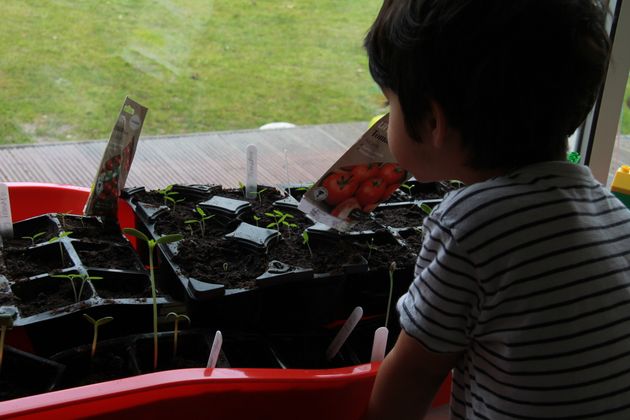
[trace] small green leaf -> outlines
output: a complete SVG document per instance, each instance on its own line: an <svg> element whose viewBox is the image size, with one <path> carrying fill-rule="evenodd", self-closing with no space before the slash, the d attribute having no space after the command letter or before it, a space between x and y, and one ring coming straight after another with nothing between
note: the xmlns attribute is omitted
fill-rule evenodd
<svg viewBox="0 0 630 420"><path fill-rule="evenodd" d="M432 210L432 208L428 205L424 203L422 203L421 202L420 207L427 215L430 215Z"/></svg>
<svg viewBox="0 0 630 420"><path fill-rule="evenodd" d="M124 228L123 231L124 233L138 238L146 242L149 242L149 238L143 233L136 229L132 228Z"/></svg>
<svg viewBox="0 0 630 420"><path fill-rule="evenodd" d="M100 325L104 325L114 320L114 318L110 316L106 316L108 317L99 318L101 319L97 320L95 325L100 326Z"/></svg>
<svg viewBox="0 0 630 420"><path fill-rule="evenodd" d="M87 314L83 314L83 317L87 319L91 324L96 325L96 320Z"/></svg>
<svg viewBox="0 0 630 420"><path fill-rule="evenodd" d="M179 241L183 239L183 235L179 234L169 234L161 237L156 240L156 243L160 244L164 244Z"/></svg>

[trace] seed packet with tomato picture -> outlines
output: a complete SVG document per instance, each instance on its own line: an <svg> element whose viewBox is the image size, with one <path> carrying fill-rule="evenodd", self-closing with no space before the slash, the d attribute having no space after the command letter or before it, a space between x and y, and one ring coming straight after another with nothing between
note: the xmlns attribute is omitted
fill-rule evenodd
<svg viewBox="0 0 630 420"><path fill-rule="evenodd" d="M380 203L388 199L401 184L410 178L410 174L398 165L389 150L387 140L388 115L385 115L366 131L359 139L304 195L298 208L318 221L341 231L351 230L353 224L365 214L369 214Z"/></svg>
<svg viewBox="0 0 630 420"><path fill-rule="evenodd" d="M124 186L131 166L142 127L148 109L129 98L126 98L112 132L104 153L84 211L84 215L95 216L105 216L116 217L118 208L118 197Z"/></svg>

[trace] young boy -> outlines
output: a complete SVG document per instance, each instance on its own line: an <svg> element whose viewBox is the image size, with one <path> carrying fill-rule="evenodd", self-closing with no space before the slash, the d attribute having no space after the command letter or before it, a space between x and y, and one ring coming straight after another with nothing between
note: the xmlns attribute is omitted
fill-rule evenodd
<svg viewBox="0 0 630 420"><path fill-rule="evenodd" d="M599 91L608 63L609 43L604 24L605 12L595 0L386 0L365 41L372 76L382 88L390 104L389 146L396 159L420 181L459 179L468 186L449 194L424 222L424 242L417 261L415 281L398 303L402 333L379 369L368 410L368 419L418 419L424 415L441 381L453 369L450 417L490 419L630 418L630 212L593 178L587 167L566 162L567 138L586 117Z"/></svg>

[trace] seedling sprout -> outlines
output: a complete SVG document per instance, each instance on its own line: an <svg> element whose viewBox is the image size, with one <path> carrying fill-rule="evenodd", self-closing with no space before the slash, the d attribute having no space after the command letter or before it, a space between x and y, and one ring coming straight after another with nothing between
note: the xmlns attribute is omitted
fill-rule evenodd
<svg viewBox="0 0 630 420"><path fill-rule="evenodd" d="M255 192L256 196L258 196L260 204L262 205L262 197L263 193L267 191L269 189L265 188L262 188L264 189L258 190L259 191Z"/></svg>
<svg viewBox="0 0 630 420"><path fill-rule="evenodd" d="M5 339L6 331L12 329L13 325L13 313L1 312L0 315L0 371L2 367L4 348L4 343Z"/></svg>
<svg viewBox="0 0 630 420"><path fill-rule="evenodd" d="M91 349L91 358L95 358L94 357L96 350L97 341L98 337L98 330L99 326L104 325L114 320L114 318L110 316L104 317L97 320L94 319L87 314L83 314L84 318L88 320L93 326L93 339Z"/></svg>
<svg viewBox="0 0 630 420"><path fill-rule="evenodd" d="M422 210L428 215L430 215L432 211L432 208L428 205L425 203L421 203L420 206L421 210Z"/></svg>
<svg viewBox="0 0 630 420"><path fill-rule="evenodd" d="M86 274L67 274L63 275L51 275L51 277L56 278L66 278L69 280L72 287L75 300L75 302L79 302L81 300L82 292L87 281L98 280L104 279L103 277L97 276L90 276ZM77 278L81 279L81 285L79 289L78 294L76 288L74 281Z"/></svg>
<svg viewBox="0 0 630 420"><path fill-rule="evenodd" d="M207 215L204 210L200 207L196 206L195 210L192 210L200 217L197 219L190 219L183 222L186 224L198 223L200 226L201 232L201 236L204 237L205 231L205 221L210 219L215 216L213 215Z"/></svg>
<svg viewBox="0 0 630 420"><path fill-rule="evenodd" d="M64 255L63 246L61 239L68 236L73 233L71 231L67 231L62 233L55 237L51 238L48 242L49 243L53 243L57 242L59 243L60 255L62 266L63 267L65 267Z"/></svg>
<svg viewBox="0 0 630 420"><path fill-rule="evenodd" d="M190 326L191 320L187 315L182 314L178 314L174 312L169 312L167 315L167 319L172 316L174 317L174 332L173 353L173 357L175 357L177 353L178 344L179 324L180 320L186 320Z"/></svg>
<svg viewBox="0 0 630 420"><path fill-rule="evenodd" d="M44 232L39 232L35 234L32 236L23 236L22 239L30 239L31 241L31 246L34 246L35 244L35 240L40 237L45 235L46 234L45 230Z"/></svg>
<svg viewBox="0 0 630 420"><path fill-rule="evenodd" d="M372 251L378 249L378 248L374 243L374 238L371 238L370 242L369 242L366 244L369 250L368 252L367 261L369 261L371 256Z"/></svg>
<svg viewBox="0 0 630 420"><path fill-rule="evenodd" d="M407 193L407 194L411 195L411 191L414 187L416 185L412 184L408 184L404 183L400 185L400 188L403 188Z"/></svg>
<svg viewBox="0 0 630 420"><path fill-rule="evenodd" d="M123 228L124 233L135 237L147 243L149 250L150 281L152 294L153 310L154 349L154 370L157 370L158 352L158 324L157 299L153 258L153 252L156 245L161 244L165 244L175 242L184 238L181 234L171 234L162 236L155 240L149 238L143 233L133 228Z"/></svg>
<svg viewBox="0 0 630 420"><path fill-rule="evenodd" d="M310 239L307 231L305 230L302 234L303 242L308 248L311 257L312 259L313 255L310 245Z"/></svg>
<svg viewBox="0 0 630 420"><path fill-rule="evenodd" d="M393 262L389 265L389 279L390 283L388 300L386 314L385 323L384 327L385 326L387 329L392 299L393 291L394 277L394 273L396 269L396 264L397 263Z"/></svg>
<svg viewBox="0 0 630 420"><path fill-rule="evenodd" d="M244 198L246 198L246 185L239 181L238 183L240 191L241 190L242 190Z"/></svg>
<svg viewBox="0 0 630 420"><path fill-rule="evenodd" d="M291 223L286 220L287 219L295 218L294 216L288 213L283 213L282 211L274 209L271 213L265 213L265 215L274 219L274 222L270 223L265 227L270 228L275 228L280 233L280 226L286 226L288 229L290 234L292 228L298 228L297 224Z"/></svg>
<svg viewBox="0 0 630 420"><path fill-rule="evenodd" d="M259 222L261 219L262 218L256 215L253 215L253 218L256 223L257 228L259 226Z"/></svg>
<svg viewBox="0 0 630 420"><path fill-rule="evenodd" d="M183 198L178 200L173 196L180 194L178 192L174 191L172 191L173 187L173 185L172 184L167 186L163 189L159 189L157 192L163 196L164 204L164 205L168 205L169 202L172 203L172 209L174 210L177 203L184 201L184 199Z"/></svg>

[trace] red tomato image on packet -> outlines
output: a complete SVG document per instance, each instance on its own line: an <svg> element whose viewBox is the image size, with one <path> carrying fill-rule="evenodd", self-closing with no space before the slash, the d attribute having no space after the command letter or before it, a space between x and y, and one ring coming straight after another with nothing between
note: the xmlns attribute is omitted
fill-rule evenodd
<svg viewBox="0 0 630 420"><path fill-rule="evenodd" d="M324 202L333 207L330 213L336 217L348 216L349 212L356 209L368 213L374 209L379 203L389 198L393 192L397 189L406 176L406 171L396 163L378 163L362 164L340 168L329 173L320 183L320 191L325 194Z"/></svg>
<svg viewBox="0 0 630 420"><path fill-rule="evenodd" d="M318 221L339 230L349 230L356 221L362 217L359 212L370 213L382 202L388 199L410 175L406 170L397 163L389 150L387 139L388 115L385 115L369 128L330 168L304 195L298 208Z"/></svg>

